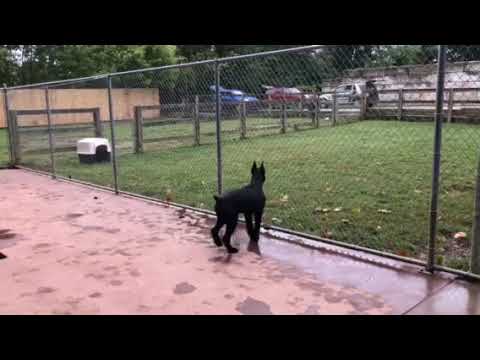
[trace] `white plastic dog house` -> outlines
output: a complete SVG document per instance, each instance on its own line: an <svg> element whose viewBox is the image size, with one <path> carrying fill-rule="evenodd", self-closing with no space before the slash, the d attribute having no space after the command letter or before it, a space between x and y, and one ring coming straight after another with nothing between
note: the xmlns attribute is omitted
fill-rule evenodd
<svg viewBox="0 0 480 360"><path fill-rule="evenodd" d="M108 139L98 138L88 138L78 141L77 146L77 152L79 159L82 164L90 164L104 162L111 162L111 147Z"/></svg>

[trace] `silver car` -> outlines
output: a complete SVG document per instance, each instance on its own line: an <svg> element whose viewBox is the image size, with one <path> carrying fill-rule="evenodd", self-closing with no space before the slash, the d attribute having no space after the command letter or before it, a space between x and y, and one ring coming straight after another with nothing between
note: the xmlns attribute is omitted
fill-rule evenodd
<svg viewBox="0 0 480 360"><path fill-rule="evenodd" d="M357 83L341 85L335 89L335 93L337 98L337 103L343 105L360 106L362 98L367 95L368 102L368 106L371 107L375 106L378 103L379 99L378 91L373 81L368 81L364 84ZM325 94L320 96L321 105L325 108L329 108L333 106L333 94Z"/></svg>

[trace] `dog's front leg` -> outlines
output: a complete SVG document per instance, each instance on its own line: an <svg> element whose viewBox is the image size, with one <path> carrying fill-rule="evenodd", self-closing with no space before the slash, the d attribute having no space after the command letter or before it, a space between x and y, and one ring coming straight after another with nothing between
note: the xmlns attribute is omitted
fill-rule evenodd
<svg viewBox="0 0 480 360"><path fill-rule="evenodd" d="M254 236L254 240L255 242L259 242L260 238L260 233L263 216L263 212L258 212L256 213L255 214L255 223Z"/></svg>

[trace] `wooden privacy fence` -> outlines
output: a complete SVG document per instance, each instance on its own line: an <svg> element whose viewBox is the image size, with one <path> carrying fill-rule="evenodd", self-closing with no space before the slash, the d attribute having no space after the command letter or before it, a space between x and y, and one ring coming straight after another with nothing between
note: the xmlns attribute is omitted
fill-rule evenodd
<svg viewBox="0 0 480 360"><path fill-rule="evenodd" d="M77 109L100 108L101 119L106 122L109 118L109 114L108 93L107 89L55 89L49 89L50 105L51 109ZM115 121L130 120L131 122L134 117L133 111L135 106L160 105L160 93L159 89L112 89L112 102ZM46 109L45 89L20 89L20 90L8 90L8 101L10 110L23 110ZM6 127L7 121L5 111L5 94L0 91L0 129ZM70 114L65 116L62 120L65 124L73 124L86 122L83 115ZM47 126L46 119L43 118L32 122L39 126Z"/></svg>

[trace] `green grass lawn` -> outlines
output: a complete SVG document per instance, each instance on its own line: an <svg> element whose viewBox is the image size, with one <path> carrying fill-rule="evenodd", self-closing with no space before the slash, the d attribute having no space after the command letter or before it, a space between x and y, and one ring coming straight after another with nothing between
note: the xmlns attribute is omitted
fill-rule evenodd
<svg viewBox="0 0 480 360"><path fill-rule="evenodd" d="M265 132L270 136L252 136L246 140L240 140L237 132L224 137L224 180L226 189L238 187L249 181L249 169L254 160L266 162L268 173L266 189L269 200L265 222L292 229L402 255L425 259L429 225L430 192L432 171L433 123L367 121L334 127L323 127L306 131L290 131L285 135L280 135L278 130ZM185 140L170 140L164 143L147 145L145 155L133 155L131 127L119 124L117 130L120 189L165 200L167 196L176 202L201 208L212 209L216 183L216 149L213 135L206 135L216 129L212 124L202 124L202 146L193 148L192 128L190 124L175 125L145 129L145 139L186 135ZM440 263L462 269L468 269L469 243L458 243L453 240L454 233L461 231L471 235L473 216L473 197L480 136L480 127L469 125L446 125L444 137L439 244ZM80 166L74 153L56 154L57 170L59 174L101 185L113 186L111 165ZM49 156L32 154L22 158L25 164L34 168L47 170L49 161ZM278 120L249 119L249 128L278 124ZM57 142L74 143L81 134L68 133L62 137L58 134ZM223 130L238 130L238 122L224 122ZM290 122L308 123L309 119L297 119Z"/></svg>

